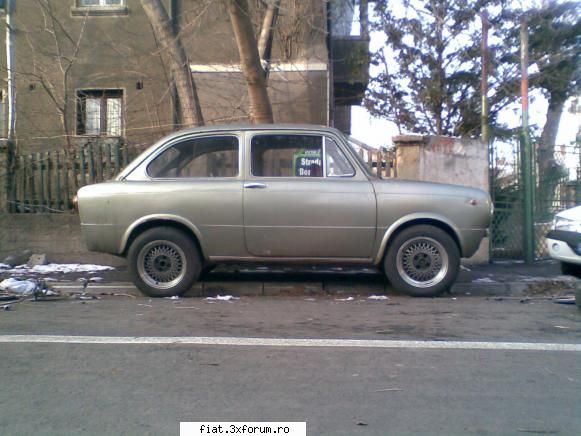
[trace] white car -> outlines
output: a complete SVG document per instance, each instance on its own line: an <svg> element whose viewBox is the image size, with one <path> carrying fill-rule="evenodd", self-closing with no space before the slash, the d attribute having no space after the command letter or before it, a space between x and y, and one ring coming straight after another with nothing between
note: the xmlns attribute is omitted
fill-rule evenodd
<svg viewBox="0 0 581 436"><path fill-rule="evenodd" d="M561 212L555 215L552 229L546 236L547 245L550 256L555 259L561 261L562 270L563 274L573 275L577 277L581 278L581 206L578 206Z"/></svg>

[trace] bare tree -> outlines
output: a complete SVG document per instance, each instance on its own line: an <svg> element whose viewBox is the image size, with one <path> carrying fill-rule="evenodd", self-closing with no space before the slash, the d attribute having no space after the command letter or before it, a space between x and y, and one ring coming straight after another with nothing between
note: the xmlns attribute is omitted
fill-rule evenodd
<svg viewBox="0 0 581 436"><path fill-rule="evenodd" d="M74 34L57 19L51 0L36 0L42 14L44 23L42 31L47 35L52 44L50 52L41 54L37 53L37 48L26 32L25 36L32 55L30 60L32 68L28 71L17 71L18 74L36 79L45 91L55 106L69 149L72 145L71 140L73 133L73 128L70 123L71 104L75 101L69 94L71 74L71 70L78 60L79 52L86 24L86 16L83 21L78 34ZM40 58L53 58L54 62L43 62ZM54 75L54 70L59 71L59 75Z"/></svg>
<svg viewBox="0 0 581 436"><path fill-rule="evenodd" d="M267 8L265 12L258 41L258 51L265 73L267 80L270 67L272 48L274 30L278 17L280 5L280 0L269 0L267 4Z"/></svg>
<svg viewBox="0 0 581 436"><path fill-rule="evenodd" d="M160 0L141 0L142 6L150 22L154 32L163 48L168 51L172 76L175 83L180 106L182 121L182 125L187 126L199 126L204 124L202 112L200 105L196 87L191 72L187 56L184 48L178 35L173 31L168 14Z"/></svg>
<svg viewBox="0 0 581 436"><path fill-rule="evenodd" d="M227 0L228 4L228 9L239 53L241 66L247 84L248 94L250 101L250 112L251 118L254 123L273 123L273 115L270 101L267 90L265 72L262 67L257 42L254 33L254 28L250 17L248 4L247 0ZM270 25L270 33L272 33L272 25ZM269 21L273 24L273 19Z"/></svg>

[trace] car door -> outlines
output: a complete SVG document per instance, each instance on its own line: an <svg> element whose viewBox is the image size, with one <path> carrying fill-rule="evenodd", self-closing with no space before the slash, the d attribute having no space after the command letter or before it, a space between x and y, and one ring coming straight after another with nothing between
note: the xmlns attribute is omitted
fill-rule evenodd
<svg viewBox="0 0 581 436"><path fill-rule="evenodd" d="M136 199L142 203L141 209L146 209L153 215L178 217L187 220L199 230L202 247L206 255L212 257L240 257L246 254L243 231L242 198L242 190L243 178L240 170L241 166L240 139L239 135L233 134L209 134L182 138L163 150L147 165L147 175L151 180L146 183L147 190Z"/></svg>
<svg viewBox="0 0 581 436"><path fill-rule="evenodd" d="M338 139L321 134L279 132L281 133L255 132L247 137L246 177L243 191L245 240L247 249L251 255L259 257L328 258L371 258L376 228L376 201L372 184L342 149Z"/></svg>

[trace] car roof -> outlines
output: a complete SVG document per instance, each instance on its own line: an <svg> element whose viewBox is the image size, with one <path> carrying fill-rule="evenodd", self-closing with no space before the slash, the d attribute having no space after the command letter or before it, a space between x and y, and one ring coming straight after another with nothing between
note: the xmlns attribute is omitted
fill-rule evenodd
<svg viewBox="0 0 581 436"><path fill-rule="evenodd" d="M223 131L246 131L269 130L309 131L330 132L337 134L342 134L339 130L334 128L321 125L307 124L294 124L286 123L264 124L254 124L236 123L234 124L222 124L208 125L197 127L183 129L172 133L163 138L164 140L190 133L218 132Z"/></svg>

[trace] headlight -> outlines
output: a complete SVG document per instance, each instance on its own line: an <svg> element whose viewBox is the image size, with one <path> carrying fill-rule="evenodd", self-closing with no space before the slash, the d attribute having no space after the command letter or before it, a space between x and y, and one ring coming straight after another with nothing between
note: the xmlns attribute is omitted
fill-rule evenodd
<svg viewBox="0 0 581 436"><path fill-rule="evenodd" d="M560 217L555 217L553 224L553 229L558 230L574 232L581 233L581 221L577 220L572 220Z"/></svg>

